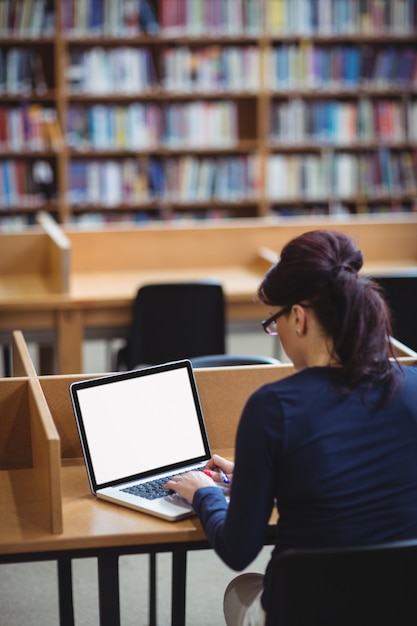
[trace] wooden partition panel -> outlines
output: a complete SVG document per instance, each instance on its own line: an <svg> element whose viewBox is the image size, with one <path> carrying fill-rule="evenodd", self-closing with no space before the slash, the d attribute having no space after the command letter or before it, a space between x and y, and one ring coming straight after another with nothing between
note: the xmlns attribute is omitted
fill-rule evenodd
<svg viewBox="0 0 417 626"><path fill-rule="evenodd" d="M37 374L34 366L26 343L22 331L13 331L12 336L12 347L13 369L13 375L17 377L21 376L36 377Z"/></svg>
<svg viewBox="0 0 417 626"><path fill-rule="evenodd" d="M69 240L57 224L46 213L42 213L37 217L41 229L32 229L19 233L0 233L0 295L2 301L12 301L17 298L38 296L45 296L49 294L69 294L71 245Z"/></svg>
<svg viewBox="0 0 417 626"><path fill-rule="evenodd" d="M212 449L233 449L236 430L242 409L249 396L254 390L267 383L292 374L294 370L292 366L284 365L259 365L255 366L245 366L196 369L195 376ZM70 398L69 389L71 382L88 378L90 376L62 376L40 377L40 383L60 437L63 463L67 460L82 457L82 452Z"/></svg>
<svg viewBox="0 0 417 626"><path fill-rule="evenodd" d="M0 274L3 280L6 276L27 275L36 274L43 275L46 270L47 248L47 235L38 231L27 231L19 233L0 233Z"/></svg>
<svg viewBox="0 0 417 626"><path fill-rule="evenodd" d="M213 449L234 449L236 430L244 404L252 393L264 384L292 375L295 371L292 365L269 365L205 368L195 370L195 376L210 442ZM62 376L40 377L40 382L60 437L63 462L83 457L69 393L70 382L90 378L87 374L78 376ZM398 351L399 359L405 365L417 365L417 355Z"/></svg>
<svg viewBox="0 0 417 626"><path fill-rule="evenodd" d="M141 270L198 268L234 266L244 267L255 263L258 251L266 248L278 253L289 240L308 230L323 228L339 230L351 236L364 253L366 265L381 264L386 267L417 266L417 217L411 216L408 220L394 218L388 222L379 219L359 218L333 221L323 218L312 221L287 221L268 219L244 220L226 224L204 224L197 226L180 227L163 225L138 228L115 227L94 231L66 230L72 249L72 272L115 272Z"/></svg>
<svg viewBox="0 0 417 626"><path fill-rule="evenodd" d="M294 373L293 365L258 365L254 366L224 367L200 369L195 369L195 375L210 442L212 449L234 449L237 427L243 407L250 395L257 389L263 385L288 376Z"/></svg>
<svg viewBox="0 0 417 626"><path fill-rule="evenodd" d="M82 371L82 340L88 336L105 339L124 338L131 319L132 303L139 287L144 284L165 281L180 281L216 278L221 282L225 295L227 320L248 322L263 319L264 309L257 300L257 289L264 274L290 239L310 229L324 228L340 230L352 236L363 251L365 259L364 272L373 276L417 272L417 214L406 218L393 216L388 223L379 218L360 218L332 221L328 219L291 221L275 219L238 220L225 224L208 223L188 226L167 224L129 228L118 226L89 231L66 229L64 233L48 220L41 221L45 230L15 235L0 235L0 333L9 344L9 333L16 328L32 332L37 342L55 346L53 367L42 367L44 373L74 374Z"/></svg>
<svg viewBox="0 0 417 626"><path fill-rule="evenodd" d="M8 378L0 380L0 489L13 503L12 507L29 527L42 529L52 533L62 533L62 518L61 471L59 437L37 378ZM0 504L6 506L10 510L11 503L5 501Z"/></svg>
<svg viewBox="0 0 417 626"><path fill-rule="evenodd" d="M61 471L61 456L60 439L49 408L43 393L38 379L29 379L29 405L31 421L31 435L33 463L37 492L42 505L49 514L49 525L51 533L61 533L63 529L62 516Z"/></svg>
<svg viewBox="0 0 417 626"><path fill-rule="evenodd" d="M61 456L64 463L67 459L82 458L82 452L69 392L70 383L80 380L87 379L93 377L92 375L78 375L72 376L68 375L66 376L49 376L40 377L39 380L49 408L60 438L61 448ZM97 374L97 376L102 376L105 374Z"/></svg>
<svg viewBox="0 0 417 626"><path fill-rule="evenodd" d="M33 464L31 441L31 430L27 380L23 378L5 378L0 380L0 470L7 470L31 468Z"/></svg>
<svg viewBox="0 0 417 626"><path fill-rule="evenodd" d="M44 233L47 235L47 278L50 289L53 293L59 293L68 294L70 289L70 269L71 247L70 241L59 226L47 212L40 212L37 216L37 220Z"/></svg>

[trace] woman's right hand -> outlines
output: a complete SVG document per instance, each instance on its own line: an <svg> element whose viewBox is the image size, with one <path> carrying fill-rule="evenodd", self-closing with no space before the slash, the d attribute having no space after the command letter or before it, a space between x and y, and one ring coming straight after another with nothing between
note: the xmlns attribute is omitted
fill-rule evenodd
<svg viewBox="0 0 417 626"><path fill-rule="evenodd" d="M206 465L206 469L212 472L211 477L216 482L224 483L223 477L221 475L218 471L220 469L229 478L229 482L231 483L234 469L234 463L226 459L219 455L215 454L211 458Z"/></svg>

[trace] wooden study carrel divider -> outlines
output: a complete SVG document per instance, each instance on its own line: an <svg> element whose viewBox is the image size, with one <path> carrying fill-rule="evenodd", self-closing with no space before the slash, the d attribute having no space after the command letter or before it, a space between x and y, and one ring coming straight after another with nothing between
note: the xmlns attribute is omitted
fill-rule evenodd
<svg viewBox="0 0 417 626"><path fill-rule="evenodd" d="M322 228L339 230L351 236L364 253L364 272L373 275L417 276L417 216L412 214L406 218L391 218L389 222L377 217L373 219L359 217L342 220L288 221L276 219L238 220L226 224L172 225L129 227L121 226L87 231L60 227L43 213L38 219L41 229L13 234L0 233L0 344L9 344L12 330L17 328L23 330L26 339L44 347L45 363L48 346L53 348L45 367L40 367L41 373L77 374L82 371L82 341L91 338L108 340L125 337L132 315L132 304L139 287L146 283L198 280L216 278L221 282L225 296L227 322L255 323L264 317L264 309L257 300L256 292L264 273L276 259L282 248L290 239L308 230Z"/></svg>
<svg viewBox="0 0 417 626"><path fill-rule="evenodd" d="M0 379L0 513L2 521L0 529L0 563L11 563L50 559L57 560L60 626L75 626L72 592L72 558L93 557L97 559L100 624L104 626L120 626L119 557L124 554L149 554L149 624L156 625L156 553L172 552L171 623L175 626L186 626L186 558L187 550L210 547L197 516L173 523L99 500L91 494L71 404L69 390L70 383L88 376L84 375L37 376L21 331L13 331L13 361L16 377ZM212 449L233 459L236 429L243 406L250 394L262 385L292 374L293 366L281 364L196 369L195 374ZM396 343L398 358L408 364L417 363L417 354ZM265 538L266 543L270 542L274 532L277 517L275 512L271 517Z"/></svg>
<svg viewBox="0 0 417 626"><path fill-rule="evenodd" d="M75 541L84 546L115 542L129 542L139 526L149 530L147 541L153 541L152 528L157 528L160 534L163 523L165 533L169 533L171 524L112 505L98 501L92 496L89 488L69 393L69 386L73 381L93 377L84 375L37 376L24 337L19 330L13 333L13 361L15 377L0 379L0 499L3 510L0 534L0 552L26 550L28 545L36 546L39 541L47 546L55 545L50 536L60 536L64 545L66 541ZM291 364L196 369L195 374L212 449L227 456L233 456L236 430L243 406L251 393L264 384L292 374L294 370ZM396 340L394 345L398 359L406 364L417 363L417 354ZM195 520L183 520L184 533L198 533L204 536ZM114 530L114 524L122 524L123 533Z"/></svg>

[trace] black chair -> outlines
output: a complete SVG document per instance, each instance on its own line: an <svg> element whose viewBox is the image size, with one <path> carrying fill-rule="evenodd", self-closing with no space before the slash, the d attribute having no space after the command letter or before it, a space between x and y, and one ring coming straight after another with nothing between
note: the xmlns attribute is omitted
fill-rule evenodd
<svg viewBox="0 0 417 626"><path fill-rule="evenodd" d="M190 359L194 368L201 368L225 366L259 365L264 365L268 364L273 365L281 364L281 361L273 357L263 356L224 354L217 354L213 355L207 355L194 357Z"/></svg>
<svg viewBox="0 0 417 626"><path fill-rule="evenodd" d="M387 544L339 549L289 551L275 557L271 565L271 578L266 597L267 605L266 626L415 626L417 622L416 587L417 577L417 540Z"/></svg>
<svg viewBox="0 0 417 626"><path fill-rule="evenodd" d="M126 346L120 349L117 355L117 370L130 369L144 365L150 365L208 354L221 354L225 352L225 304L222 286L217 281L208 280L206 281L151 284L141 287L138 291L133 305L131 325Z"/></svg>
<svg viewBox="0 0 417 626"><path fill-rule="evenodd" d="M393 333L394 337L413 350L417 350L417 275L388 275L386 276L378 276L374 279L381 285L384 290L387 301L391 309L393 320Z"/></svg>

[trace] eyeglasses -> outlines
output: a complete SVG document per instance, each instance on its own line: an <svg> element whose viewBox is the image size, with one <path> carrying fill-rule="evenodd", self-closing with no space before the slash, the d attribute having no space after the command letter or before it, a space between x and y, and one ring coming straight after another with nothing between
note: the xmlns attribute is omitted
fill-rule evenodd
<svg viewBox="0 0 417 626"><path fill-rule="evenodd" d="M277 326L277 320L282 316L290 312L293 305L287 306L277 313L276 313L267 319L261 322L263 328L266 333L270 335L278 335Z"/></svg>

